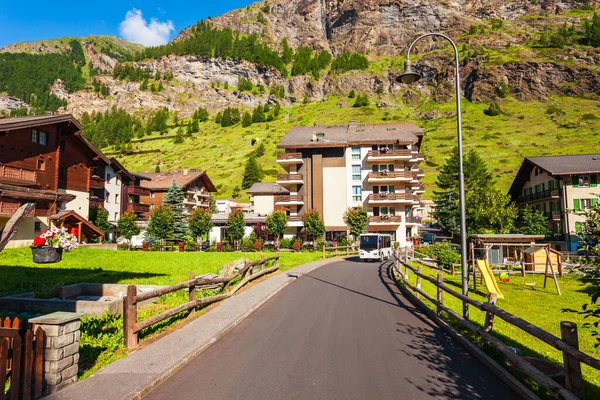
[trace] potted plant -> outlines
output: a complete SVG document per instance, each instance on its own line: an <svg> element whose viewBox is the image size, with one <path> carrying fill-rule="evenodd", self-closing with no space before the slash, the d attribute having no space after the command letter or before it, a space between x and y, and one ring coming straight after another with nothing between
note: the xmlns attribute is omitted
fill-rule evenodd
<svg viewBox="0 0 600 400"><path fill-rule="evenodd" d="M69 251L78 247L77 238L69 233L66 228L57 228L55 227L42 233L34 239L33 244L31 247L34 263L53 263L61 261L63 251Z"/></svg>

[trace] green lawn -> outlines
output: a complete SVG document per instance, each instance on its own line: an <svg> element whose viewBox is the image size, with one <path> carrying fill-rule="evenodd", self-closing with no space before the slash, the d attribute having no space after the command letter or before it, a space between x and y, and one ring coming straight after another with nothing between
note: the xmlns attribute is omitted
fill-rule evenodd
<svg viewBox="0 0 600 400"><path fill-rule="evenodd" d="M187 280L191 271L197 274L212 272L216 273L221 266L241 258L260 259L260 253L226 253L192 252L180 253L172 252L113 251L82 248L63 254L63 262L45 265L32 263L30 248L21 249L8 249L0 253L0 296L10 295L34 291L38 297L52 297L57 295L57 291L60 286L77 283L124 283L166 285L174 284ZM321 258L322 253L285 253L281 252L280 264L283 271ZM264 253L268 257L273 253Z"/></svg>
<svg viewBox="0 0 600 400"><path fill-rule="evenodd" d="M583 328L584 320L582 315L564 311L568 309L580 310L583 304L589 303L586 287L574 275L566 275L558 280L563 296L558 296L552 279L548 279L547 288L543 288L543 275L529 275L524 278L518 273L513 273L509 283L498 282L505 299L498 299L497 306L527 321L560 337L560 321L569 321L577 323L579 330L579 345L581 350L600 359L600 350L594 347L596 340L589 328ZM525 355L545 358L562 366L562 353L534 337L496 317L494 322L493 333L505 343L521 349ZM586 384L586 398L600 398L600 371L582 364L584 377ZM448 294L444 293L443 303L462 315L462 302ZM471 292L469 296L481 302L487 302L488 291L478 281L477 292ZM470 306L470 320L479 326L483 326L485 313ZM461 276L445 274L444 283L460 292ZM436 289L432 283L422 280L422 289L435 298ZM437 271L423 266L423 272L433 277L437 276ZM411 272L408 277L411 284L416 284L416 276ZM532 288L523 282L536 283ZM429 301L423 300L430 307Z"/></svg>

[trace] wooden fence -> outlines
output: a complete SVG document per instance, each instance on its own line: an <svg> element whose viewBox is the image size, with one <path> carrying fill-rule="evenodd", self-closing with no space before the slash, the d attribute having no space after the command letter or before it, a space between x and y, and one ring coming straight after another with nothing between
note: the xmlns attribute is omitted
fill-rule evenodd
<svg viewBox="0 0 600 400"><path fill-rule="evenodd" d="M323 244L323 259L331 257L354 255L358 254L358 248L351 246L337 246L327 247Z"/></svg>
<svg viewBox="0 0 600 400"><path fill-rule="evenodd" d="M137 295L137 289L135 285L129 285L127 289L127 296L123 298L124 344L129 349L135 348L138 343L138 335L141 330L185 311L224 300L232 296L241 288L251 281L279 269L279 255L247 263L237 272L230 276L211 278L196 278L194 273L190 273L190 280L168 287ZM142 321L138 321L138 304L179 290L188 290L188 302ZM208 297L195 299L195 289L214 288L216 284L223 287L223 293ZM231 287L232 281L241 277L241 280ZM275 261L273 266L266 268L266 264L271 261Z"/></svg>
<svg viewBox="0 0 600 400"><path fill-rule="evenodd" d="M506 358L510 363L546 389L556 398L576 400L583 396L583 380L581 370L581 362L594 368L600 370L600 360L580 351L578 347L577 325L570 322L560 322L561 338L497 307L495 295L491 295L485 304L463 295L443 284L444 273L439 271L436 279L422 273L422 264L415 268L400 258L400 253L395 254L394 275L401 280L403 285L414 292L413 299L425 308L419 297L423 298L437 306L435 315L440 319L443 311L485 342L495 346ZM512 349L491 334L495 316L499 318L553 347L563 353L564 367L566 388L562 386L535 367ZM483 330L444 304L444 292L486 313L485 322ZM437 295L435 299L420 288L423 280L430 282L437 288ZM408 280L409 270L416 274L416 285L412 285ZM403 272L401 266L405 267Z"/></svg>
<svg viewBox="0 0 600 400"><path fill-rule="evenodd" d="M22 324L17 317L11 321L7 316L4 321L0 321L0 387L3 394L2 399L8 399L15 400L20 399L27 400L42 397L42 382L44 342L44 331L39 327L34 331L35 327L27 328L27 324Z"/></svg>

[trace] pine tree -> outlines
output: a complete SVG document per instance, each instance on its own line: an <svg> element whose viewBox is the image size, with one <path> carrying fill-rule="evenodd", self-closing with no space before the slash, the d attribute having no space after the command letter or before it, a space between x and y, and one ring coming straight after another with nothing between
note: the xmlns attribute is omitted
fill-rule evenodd
<svg viewBox="0 0 600 400"><path fill-rule="evenodd" d="M110 226L108 222L108 212L102 207L98 207L96 213L93 223L96 227L103 231L106 235L110 230Z"/></svg>
<svg viewBox="0 0 600 400"><path fill-rule="evenodd" d="M253 123L259 123L264 122L266 121L266 117L265 113L264 108L262 105L258 105L253 111L252 120Z"/></svg>
<svg viewBox="0 0 600 400"><path fill-rule="evenodd" d="M254 183L261 181L264 175L263 171L255 156L253 154L248 160L246 164L243 176L243 179L241 187L245 190L249 189Z"/></svg>
<svg viewBox="0 0 600 400"><path fill-rule="evenodd" d="M252 126L252 116L249 112L245 112L243 117L242 120L242 127L249 127L251 124Z"/></svg>
<svg viewBox="0 0 600 400"><path fill-rule="evenodd" d="M189 234L189 230L183 202L185 198L185 194L183 188L178 187L174 179L163 201L163 205L169 208L172 212L174 221L172 238L178 242L187 240Z"/></svg>

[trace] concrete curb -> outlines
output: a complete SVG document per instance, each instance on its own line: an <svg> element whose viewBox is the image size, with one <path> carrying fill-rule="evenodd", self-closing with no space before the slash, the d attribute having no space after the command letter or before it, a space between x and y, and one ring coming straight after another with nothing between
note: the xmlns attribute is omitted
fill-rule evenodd
<svg viewBox="0 0 600 400"><path fill-rule="evenodd" d="M287 271L270 277L222 303L207 313L152 343L109 365L88 378L47 397L52 400L119 399L140 399L177 372L199 354L226 334L296 279L320 267L340 261L341 257L313 262L299 266ZM197 346L189 352L185 340L192 341L191 346ZM244 295L254 302L240 304ZM228 309L237 315L229 321ZM184 336L193 332L197 334L195 338L191 339ZM276 280L281 280L281 283L269 290L269 286L273 286ZM158 358L160 354L164 354L165 360ZM263 295L260 291L268 291ZM202 329L210 332L203 333ZM207 337L201 338L204 333ZM238 301L230 301L238 298Z"/></svg>

